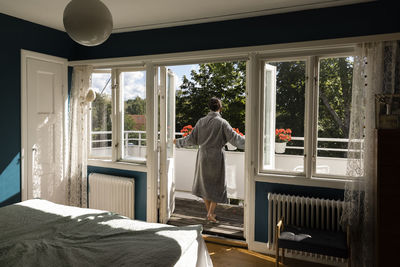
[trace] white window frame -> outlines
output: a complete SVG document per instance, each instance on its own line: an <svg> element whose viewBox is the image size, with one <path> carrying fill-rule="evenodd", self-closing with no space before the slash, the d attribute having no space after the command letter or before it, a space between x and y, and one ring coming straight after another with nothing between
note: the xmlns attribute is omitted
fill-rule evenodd
<svg viewBox="0 0 400 267"><path fill-rule="evenodd" d="M288 56L282 55L278 57L270 56L258 56L257 59L260 70L258 72L260 75L259 93L258 122L257 136L258 143L256 172L258 177L280 177L285 176L289 178L296 177L309 180L312 179L341 180L351 180L351 177L331 174L316 173L317 144L318 132L319 86L319 59L337 57L354 56L354 50L337 48L326 53L311 52L301 55L297 55L290 52ZM264 169L263 166L264 155L263 151L264 147L263 135L264 125L264 100L265 88L264 83L265 79L264 74L264 66L269 62L298 61L304 61L306 65L305 90L305 106L304 129L304 172L298 172L282 171L274 169Z"/></svg>
<svg viewBox="0 0 400 267"><path fill-rule="evenodd" d="M111 111L112 123L112 143L111 147L112 153L112 157L96 157L91 154L92 137L91 120L92 118L90 109L88 121L88 140L89 140L88 144L89 158L92 162L93 160L106 161L110 161L114 163L129 163L133 164L146 165L146 159L123 159L124 149L123 143L124 141L124 133L123 129L124 123L124 101L123 99L124 95L122 83L122 73L126 72L145 71L147 70L143 67L139 67L136 66L132 67L113 67L107 70L101 69L94 69L91 73L111 73L111 105L112 113Z"/></svg>
<svg viewBox="0 0 400 267"><path fill-rule="evenodd" d="M258 119L258 109L260 86L260 76L257 58L260 56L265 58L294 55L309 55L311 50L315 56L326 54L330 49L343 49L347 51L353 51L356 44L366 42L398 40L400 37L400 33L377 35L292 43L222 49L137 56L128 57L70 61L69 66L91 65L97 68L107 68L130 65L139 66L146 66L146 118L150 119L147 124L146 131L148 135L147 139L152 138L148 143L147 166L128 163L120 163L116 164L109 161L90 160L89 165L112 168L147 172L147 221L155 222L157 217L157 181L158 175L157 171L158 161L156 152L157 147L153 138L158 121L153 117L157 109L155 83L156 71L154 66L188 64L214 61L219 59L240 60L247 60L246 97L246 125L245 186L244 234L250 250L266 253L274 253L262 242L255 241L255 190L256 182L267 182L274 183L344 189L345 180L331 179L325 178L321 179L313 177L309 179L287 175L267 174L261 174L257 172L258 150L259 143L257 139Z"/></svg>

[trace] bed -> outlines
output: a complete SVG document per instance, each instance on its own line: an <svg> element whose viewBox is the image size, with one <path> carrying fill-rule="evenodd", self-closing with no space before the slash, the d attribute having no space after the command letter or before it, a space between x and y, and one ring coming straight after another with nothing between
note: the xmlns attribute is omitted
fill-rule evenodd
<svg viewBox="0 0 400 267"><path fill-rule="evenodd" d="M213 266L201 233L202 229L200 225L177 227L161 224L131 220L125 217L106 211L73 207L56 204L45 200L33 199L0 208L0 266Z"/></svg>

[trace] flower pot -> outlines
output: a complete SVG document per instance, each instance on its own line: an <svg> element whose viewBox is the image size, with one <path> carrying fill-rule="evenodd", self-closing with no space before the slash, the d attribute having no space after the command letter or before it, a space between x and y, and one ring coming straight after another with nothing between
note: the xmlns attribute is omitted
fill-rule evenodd
<svg viewBox="0 0 400 267"><path fill-rule="evenodd" d="M227 143L228 150L231 151L232 151L237 149L238 148L229 143Z"/></svg>
<svg viewBox="0 0 400 267"><path fill-rule="evenodd" d="M286 142L276 142L275 145L275 153L284 153L286 148Z"/></svg>

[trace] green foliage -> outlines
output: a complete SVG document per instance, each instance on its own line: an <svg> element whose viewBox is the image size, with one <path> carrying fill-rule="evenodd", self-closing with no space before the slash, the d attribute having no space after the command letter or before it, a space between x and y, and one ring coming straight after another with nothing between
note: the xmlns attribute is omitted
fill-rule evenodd
<svg viewBox="0 0 400 267"><path fill-rule="evenodd" d="M280 62L268 63L277 67L276 88L276 128L291 128L293 136L304 136L304 123L305 101L305 61L293 61L291 62Z"/></svg>
<svg viewBox="0 0 400 267"><path fill-rule="evenodd" d="M92 102L92 131L111 131L111 97L107 95L103 95L98 93L96 93L96 97L95 101Z"/></svg>
<svg viewBox="0 0 400 267"><path fill-rule="evenodd" d="M135 115L143 115L145 114L146 106L146 100L141 98L138 95L136 98L125 101L125 113Z"/></svg>
<svg viewBox="0 0 400 267"><path fill-rule="evenodd" d="M192 70L190 76L190 80L184 75L183 82L180 88L177 92L176 107L176 129L178 130L189 124L195 125L198 120L209 112L208 103L211 97L215 96L221 99L223 104L222 115L233 127L238 128L241 132L245 133L245 78L246 62L225 62L221 63L208 63L199 65L199 71Z"/></svg>
<svg viewBox="0 0 400 267"><path fill-rule="evenodd" d="M124 119L124 129L125 131L134 130L135 128L135 123L131 116L129 114L125 114Z"/></svg>
<svg viewBox="0 0 400 267"><path fill-rule="evenodd" d="M353 70L353 61L349 58L328 58L320 61L319 101L319 110L318 133L319 137L326 137L347 138L349 130L352 82Z"/></svg>
<svg viewBox="0 0 400 267"><path fill-rule="evenodd" d="M111 97L108 95L96 93L96 99L92 103L92 131L111 131ZM136 125L136 124L131 115L144 115L146 106L146 99L141 99L139 96L134 99L130 99L125 102L124 130L144 130L146 126L142 125Z"/></svg>
<svg viewBox="0 0 400 267"><path fill-rule="evenodd" d="M353 65L353 58L328 58L320 61L319 94L319 107L318 130L318 137L343 138L348 138L350 121L350 113L352 89ZM319 142L319 147L347 148L347 143L337 142ZM344 152L329 152L321 151L317 154L320 156L346 157Z"/></svg>

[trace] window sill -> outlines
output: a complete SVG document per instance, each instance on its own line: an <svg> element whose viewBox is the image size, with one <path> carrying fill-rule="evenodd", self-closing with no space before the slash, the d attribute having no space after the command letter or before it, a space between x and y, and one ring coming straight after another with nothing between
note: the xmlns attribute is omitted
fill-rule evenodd
<svg viewBox="0 0 400 267"><path fill-rule="evenodd" d="M147 167L145 163L142 164L129 162L113 162L112 160L98 159L88 159L87 165L89 166L93 166L100 167L118 169L123 170L136 171L143 172L147 172Z"/></svg>
<svg viewBox="0 0 400 267"><path fill-rule="evenodd" d="M302 176L279 175L277 174L259 174L255 176L254 181L261 182L276 183L280 184L297 185L301 186L322 187L327 188L340 189L344 190L346 182L353 181L349 179L340 179L312 177L313 178L306 178Z"/></svg>

